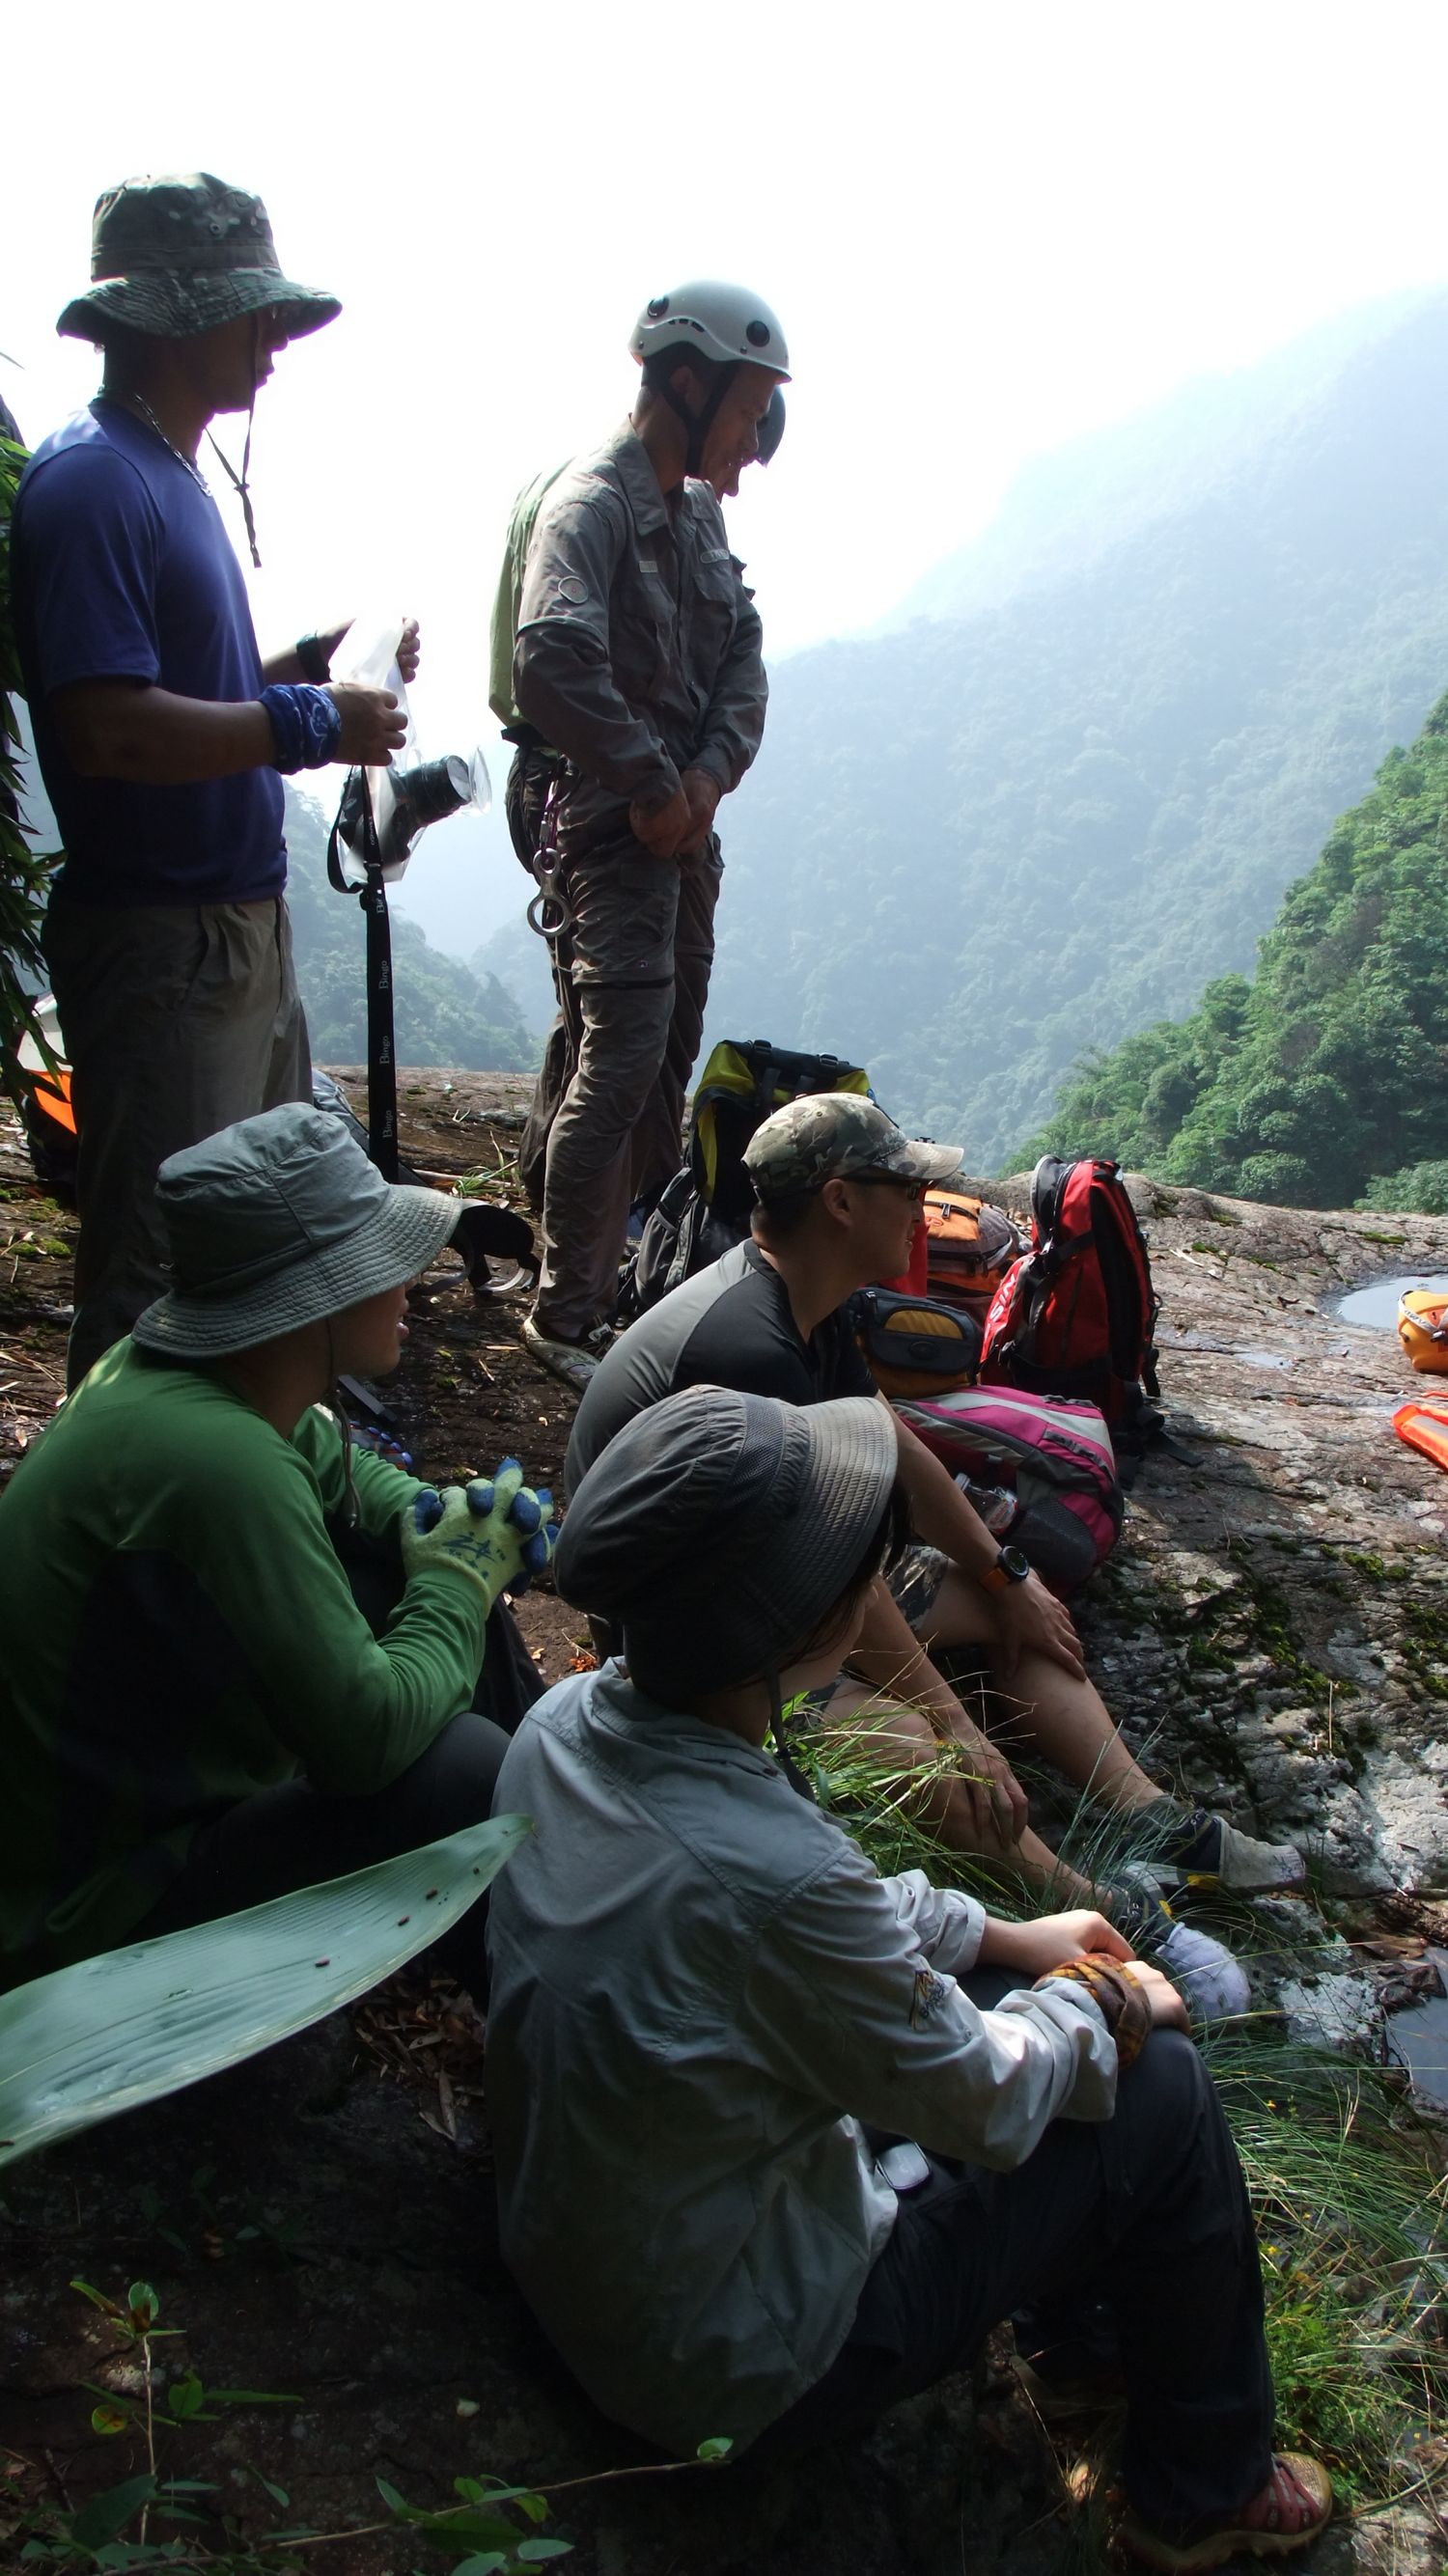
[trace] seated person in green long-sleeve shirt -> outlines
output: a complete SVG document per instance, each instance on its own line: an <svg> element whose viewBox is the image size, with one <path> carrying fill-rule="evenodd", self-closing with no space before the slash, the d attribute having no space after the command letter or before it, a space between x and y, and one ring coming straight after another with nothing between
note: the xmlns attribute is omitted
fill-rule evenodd
<svg viewBox="0 0 1448 2576"><path fill-rule="evenodd" d="M123 1942L222 1914L363 1865L486 1817L506 1741L480 1680L486 1637L507 1656L493 1607L550 1560L552 1502L524 1487L519 1466L441 1496L349 1441L342 1416L321 1403L344 1371L380 1376L398 1365L408 1283L447 1243L459 1210L438 1192L387 1186L338 1121L295 1103L241 1122L169 1159L158 1184L173 1254L174 1285L91 1371L17 1474L0 1510L0 1772L5 1788L7 1857L0 1873L0 1988ZM375 1627L358 1607L339 1546L391 1566L388 1606ZM483 1992L481 1923L459 1925L452 1964Z"/></svg>

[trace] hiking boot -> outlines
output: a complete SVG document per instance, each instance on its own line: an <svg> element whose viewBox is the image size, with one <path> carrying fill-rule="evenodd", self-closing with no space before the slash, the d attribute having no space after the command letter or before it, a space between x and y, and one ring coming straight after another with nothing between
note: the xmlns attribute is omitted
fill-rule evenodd
<svg viewBox="0 0 1448 2576"><path fill-rule="evenodd" d="M611 1328L605 1324L596 1325L587 1335L575 1340L550 1335L542 1331L531 1314L522 1325L522 1341L535 1360L579 1394L585 1392L598 1365L613 1338Z"/></svg>
<svg viewBox="0 0 1448 2576"><path fill-rule="evenodd" d="M1145 1843L1148 1832L1152 1839L1142 1855L1146 1866L1183 1888L1219 1888L1243 1894L1289 1892L1305 1884L1306 1866L1296 1846L1269 1844L1249 1837L1223 1819L1200 1807L1188 1811L1169 1796L1137 1812Z"/></svg>
<svg viewBox="0 0 1448 2576"><path fill-rule="evenodd" d="M1112 1888L1097 1891L1105 1900L1112 1922L1142 1958L1161 1969L1184 1999L1196 2024L1242 2015L1251 2007L1250 1985L1244 1969L1228 1948L1214 1937L1177 1921L1145 1871L1127 1874Z"/></svg>
<svg viewBox="0 0 1448 2576"><path fill-rule="evenodd" d="M1271 2475L1265 2486L1247 2504L1189 2540L1174 2540L1129 2512L1116 2529L1116 2539L1131 2557L1169 2576L1199 2576L1241 2552L1255 2556L1281 2556L1308 2546L1323 2531L1333 2512L1331 2479L1319 2463L1298 2452L1275 2453Z"/></svg>

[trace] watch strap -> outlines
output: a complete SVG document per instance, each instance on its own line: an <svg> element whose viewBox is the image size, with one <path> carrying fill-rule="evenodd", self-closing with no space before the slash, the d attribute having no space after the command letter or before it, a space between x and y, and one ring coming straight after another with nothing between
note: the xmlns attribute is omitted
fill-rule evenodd
<svg viewBox="0 0 1448 2576"><path fill-rule="evenodd" d="M984 1589L993 1594L1005 1593L1025 1579L1025 1572L1018 1574L1012 1572L1005 1561L1007 1551L1002 1549L991 1567L977 1578Z"/></svg>

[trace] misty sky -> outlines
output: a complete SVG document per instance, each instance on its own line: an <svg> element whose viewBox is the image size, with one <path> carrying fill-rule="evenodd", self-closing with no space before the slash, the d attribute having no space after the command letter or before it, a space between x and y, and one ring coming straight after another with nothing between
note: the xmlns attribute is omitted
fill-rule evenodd
<svg viewBox="0 0 1448 2576"><path fill-rule="evenodd" d="M507 509L521 481L609 431L633 395L626 334L644 298L692 274L747 279L781 314L795 363L786 444L772 469L751 474L731 517L776 653L878 619L931 564L982 526L1022 459L1139 408L1191 375L1242 366L1322 317L1382 293L1448 278L1448 191L1442 174L1448 11L1409 0L1376 5L1082 5L1045 0L841 12L794 1L703 18L653 5L393 8L209 10L150 0L133 12L27 10L7 32L8 139L0 179L4 240L0 383L32 442L95 389L94 354L54 338L55 314L87 278L90 210L98 188L126 175L207 166L265 196L289 273L342 296L340 322L282 355L259 409L252 472L265 570L251 577L262 648L349 611L407 605L424 619L426 659L416 705L425 750L481 733L501 782L485 706L486 625Z"/></svg>

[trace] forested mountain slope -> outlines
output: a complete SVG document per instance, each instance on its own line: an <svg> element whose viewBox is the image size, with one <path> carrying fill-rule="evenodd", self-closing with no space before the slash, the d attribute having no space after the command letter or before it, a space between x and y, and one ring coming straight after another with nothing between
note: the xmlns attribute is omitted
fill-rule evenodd
<svg viewBox="0 0 1448 2576"><path fill-rule="evenodd" d="M1336 1208L1354 1203L1439 1214L1448 1209L1448 700L1445 696L1412 749L1390 754L1370 795L1334 828L1316 868L1290 889L1276 924L1262 941L1255 981L1231 975L1209 984L1198 1011L1182 1023L1159 1023L1093 1067L1069 1090L1034 1150L1112 1152L1159 1177L1287 1205Z"/></svg>
<svg viewBox="0 0 1448 2576"><path fill-rule="evenodd" d="M1194 484L1085 563L1079 524L1059 558L1079 566L989 608L795 656L777 670L759 770L725 813L727 871L710 1031L829 1046L866 1063L894 1113L964 1142L972 1166L989 1170L1047 1112L1061 1076L1082 1056L1195 1003L1210 976L1247 968L1287 884L1310 863L1335 815L1363 790L1390 744L1415 734L1448 672L1448 301L1435 296L1387 323L1374 314L1334 371L1315 338L1303 398L1287 402L1277 358L1255 440L1239 397L1220 445L1198 445ZM929 468L914 469L914 505L928 508Z"/></svg>
<svg viewBox="0 0 1448 2576"><path fill-rule="evenodd" d="M1419 291L1339 314L1257 362L1226 375L1191 380L1150 409L1099 429L1025 463L981 535L933 568L882 627L899 628L917 617L964 617L1089 567L1115 544L1199 501L1204 487L1251 466L1266 444L1282 441L1309 408L1326 396L1344 368L1421 311L1430 298Z"/></svg>

